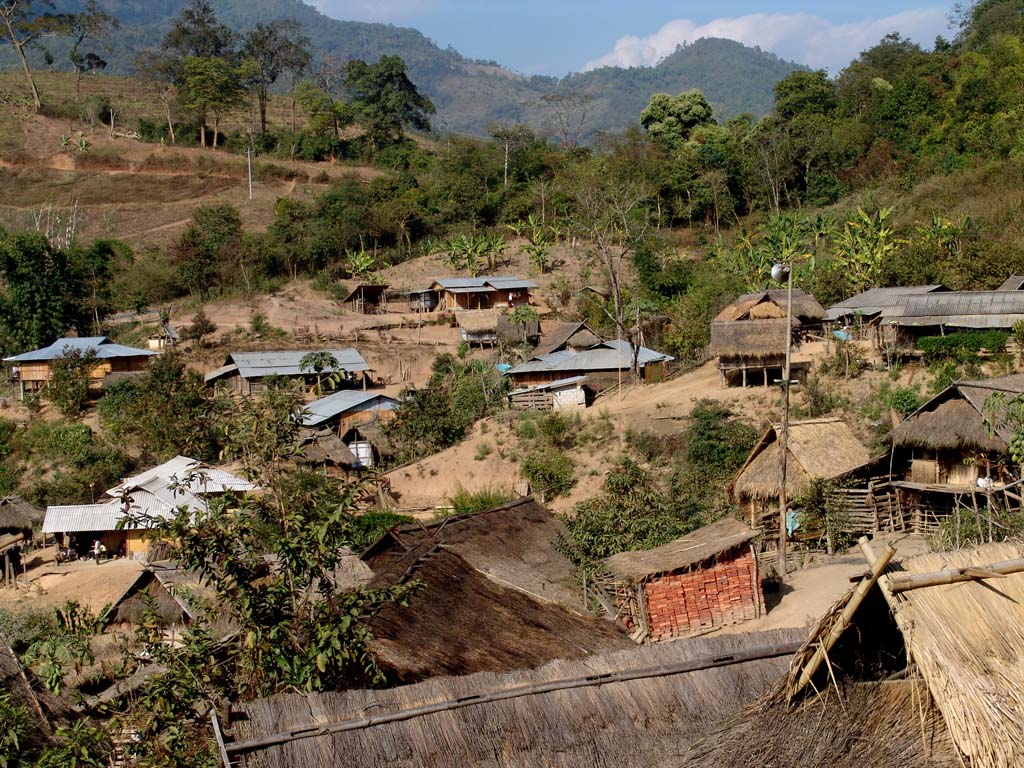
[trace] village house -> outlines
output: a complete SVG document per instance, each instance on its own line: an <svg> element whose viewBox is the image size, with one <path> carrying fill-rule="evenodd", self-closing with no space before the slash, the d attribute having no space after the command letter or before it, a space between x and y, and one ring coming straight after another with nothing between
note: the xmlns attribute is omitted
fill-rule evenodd
<svg viewBox="0 0 1024 768"><path fill-rule="evenodd" d="M634 355L636 351L640 380L644 383L657 383L665 379L668 365L675 357L642 346L635 350L629 342L611 339L579 352L565 349L545 354L536 354L529 360L508 370L507 374L515 388L520 389L586 375L591 386L599 390L615 385L620 379L627 383L630 379Z"/></svg>
<svg viewBox="0 0 1024 768"><path fill-rule="evenodd" d="M891 453L884 457L885 469L891 471L889 484L874 486L873 491L877 497L892 492L903 524L920 533L935 532L942 521L965 509L971 516L982 514L991 503L1019 505L1014 491L1007 497L1004 492L1007 485L1015 482L1019 468L1013 466L1009 454L1009 443L1013 437L1014 426L1001 422L1004 407L994 408L989 398L998 393L1006 402L1024 395L1024 375L1019 374L988 380L955 382L921 406L894 429L891 435Z"/></svg>
<svg viewBox="0 0 1024 768"><path fill-rule="evenodd" d="M1012 331L1013 326L1024 319L1024 291L1002 290L998 291L953 291L903 295L897 304L883 310L880 314L884 343L902 349L914 349L919 338L926 336L938 336L957 331L992 330Z"/></svg>
<svg viewBox="0 0 1024 768"><path fill-rule="evenodd" d="M379 284L357 283L341 301L342 305L351 311L368 314L385 312L387 304L386 292L389 286L385 284Z"/></svg>
<svg viewBox="0 0 1024 768"><path fill-rule="evenodd" d="M764 601L756 556L749 542L761 532L731 518L724 518L670 543L649 550L622 552L606 559L603 564L610 575L610 591L614 597L618 616L632 632L631 637L638 642L675 639L757 618L764 612Z"/></svg>
<svg viewBox="0 0 1024 768"><path fill-rule="evenodd" d="M44 511L19 496L9 495L0 498L0 536L21 534L24 541L31 541L34 529L42 523L44 518Z"/></svg>
<svg viewBox="0 0 1024 768"><path fill-rule="evenodd" d="M543 337L540 344L534 351L535 356L562 351L580 352L598 345L605 340L598 334L584 321L570 321L561 323Z"/></svg>
<svg viewBox="0 0 1024 768"><path fill-rule="evenodd" d="M318 431L328 429L343 438L352 427L372 422L385 423L393 419L400 405L399 401L378 392L361 390L340 390L306 405L301 416L300 423L304 428Z"/></svg>
<svg viewBox="0 0 1024 768"><path fill-rule="evenodd" d="M337 362L337 366L328 366L321 371L320 376L324 377L334 374L344 374L346 382L352 387L361 386L365 389L369 383L370 367L358 351L352 347L344 349L268 351L264 352L232 353L228 355L223 366L206 374L204 380L208 386L224 385L234 392L241 394L252 394L266 391L266 378L281 377L300 380L309 387L316 383L317 373L310 367L302 367L301 362L305 356L315 352L332 355Z"/></svg>
<svg viewBox="0 0 1024 768"><path fill-rule="evenodd" d="M105 336L92 337L68 337L59 339L46 347L3 359L17 372L20 399L24 399L26 393L38 392L47 386L52 377L54 363L60 359L75 355L85 356L92 354L95 362L89 369L90 385L101 387L106 378L113 375L136 374L144 370L149 360L157 352L116 344Z"/></svg>
<svg viewBox="0 0 1024 768"><path fill-rule="evenodd" d="M510 408L514 410L563 411L571 411L581 408L586 408L588 404L588 395L585 386L588 377L581 375L513 390L507 393Z"/></svg>
<svg viewBox="0 0 1024 768"><path fill-rule="evenodd" d="M42 528L44 534L54 534L62 546L72 546L82 555L87 554L95 540L101 542L109 556L120 555L137 559L144 558L151 544L144 536L153 519L170 519L182 505L197 511L207 509L207 499L231 492L243 493L258 490L253 484L222 469L206 467L196 460L181 455L124 481L105 492L98 503L48 506Z"/></svg>
<svg viewBox="0 0 1024 768"><path fill-rule="evenodd" d="M751 383L767 385L781 379L785 360L787 337L792 337L795 342L812 331L820 330L826 312L814 297L799 289L793 289L791 326L787 327L787 290L767 290L742 296L722 310L712 322L710 352L719 358L720 376L722 387L737 382L744 387ZM791 374L797 378L805 375L807 363L792 362Z"/></svg>
<svg viewBox="0 0 1024 768"><path fill-rule="evenodd" d="M502 307L528 306L531 301L530 291L538 287L531 281L512 276L494 276L492 277L442 278L435 280L429 288L437 297L435 308L443 312L454 312L464 310L475 310Z"/></svg>
<svg viewBox="0 0 1024 768"><path fill-rule="evenodd" d="M834 417L790 422L787 447L786 496L791 506L807 492L814 480L836 480L868 464L872 458L845 422ZM751 526L774 532L779 529L780 456L778 426L773 424L763 434L743 466L727 488L727 497L743 509Z"/></svg>
<svg viewBox="0 0 1024 768"><path fill-rule="evenodd" d="M460 339L468 344L480 346L494 346L498 341L498 325L500 314L498 310L492 309L481 309L479 310L468 310L460 312L456 315L456 320L459 330Z"/></svg>
<svg viewBox="0 0 1024 768"><path fill-rule="evenodd" d="M940 284L928 285L892 287L874 287L834 304L827 309L824 320L831 325L850 328L862 335L867 328L876 328L883 312L890 310L900 304L906 296L949 292L949 288Z"/></svg>

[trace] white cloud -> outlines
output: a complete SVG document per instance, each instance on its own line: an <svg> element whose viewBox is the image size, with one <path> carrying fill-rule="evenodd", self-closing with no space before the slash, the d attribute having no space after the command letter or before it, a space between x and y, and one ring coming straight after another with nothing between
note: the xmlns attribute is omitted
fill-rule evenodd
<svg viewBox="0 0 1024 768"><path fill-rule="evenodd" d="M940 8L921 8L884 17L844 23L836 23L822 17L804 13L786 14L753 14L732 18L720 18L701 25L685 18L669 21L653 34L643 37L628 35L617 40L612 51L586 64L583 71L602 66L651 66L672 53L678 45L709 37L726 38L770 51L784 58L816 68L825 68L834 74L844 67L862 51L874 45L886 34L896 31L924 45L930 46L937 34L949 33L946 11Z"/></svg>
<svg viewBox="0 0 1024 768"><path fill-rule="evenodd" d="M312 4L326 15L336 19L372 22L400 22L426 9L434 4L431 0L312 0Z"/></svg>

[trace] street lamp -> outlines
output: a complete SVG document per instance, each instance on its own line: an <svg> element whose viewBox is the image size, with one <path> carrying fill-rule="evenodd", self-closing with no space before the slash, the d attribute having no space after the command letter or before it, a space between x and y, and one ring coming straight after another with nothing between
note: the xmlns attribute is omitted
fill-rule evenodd
<svg viewBox="0 0 1024 768"><path fill-rule="evenodd" d="M786 576L787 512L788 503L786 489L786 481L788 450L789 416L789 395L791 379L792 315L793 270L792 263L780 263L772 266L771 275L776 282L787 281L787 303L785 337L785 359L781 382L781 427L779 433L780 467L779 494L779 516L778 575L783 578Z"/></svg>

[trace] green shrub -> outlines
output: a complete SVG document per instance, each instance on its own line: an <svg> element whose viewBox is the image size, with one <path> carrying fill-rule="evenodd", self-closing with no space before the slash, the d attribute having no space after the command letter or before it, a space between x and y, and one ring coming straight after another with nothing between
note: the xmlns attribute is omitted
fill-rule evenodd
<svg viewBox="0 0 1024 768"><path fill-rule="evenodd" d="M952 333L944 336L921 337L917 343L918 347L924 354L924 359L928 362L951 359L966 360L977 355L982 350L992 353L1005 351L1009 333L997 329L987 331L972 331Z"/></svg>
<svg viewBox="0 0 1024 768"><path fill-rule="evenodd" d="M347 526L347 532L348 545L353 552L360 553L376 541L385 533L395 526L408 524L414 522L414 518L386 511L378 511L374 510L352 517Z"/></svg>
<svg viewBox="0 0 1024 768"><path fill-rule="evenodd" d="M459 483L456 487L450 499L452 507L452 514L459 515L490 509L501 505L513 500L516 496L510 487L498 485L489 485L474 491L468 491Z"/></svg>
<svg viewBox="0 0 1024 768"><path fill-rule="evenodd" d="M545 499L551 499L568 493L575 484L574 464L567 454L551 445L530 450L522 461L521 470L524 477L529 481L534 492L542 494Z"/></svg>

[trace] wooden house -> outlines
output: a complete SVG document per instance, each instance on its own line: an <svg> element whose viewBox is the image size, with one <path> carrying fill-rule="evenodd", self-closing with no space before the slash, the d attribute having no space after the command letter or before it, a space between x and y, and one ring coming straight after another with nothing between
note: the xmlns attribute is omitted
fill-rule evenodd
<svg viewBox="0 0 1024 768"><path fill-rule="evenodd" d="M443 278L435 280L430 287L438 296L437 309L444 312L487 309L502 307L528 306L531 300L530 291L538 287L531 281L512 276L495 276L490 277L456 278Z"/></svg>
<svg viewBox="0 0 1024 768"><path fill-rule="evenodd" d="M985 330L1001 330L1010 332L1015 324L1024 320L1024 291L1001 290L997 291L954 291L904 295L897 304L882 311L880 317L885 343L904 349L914 348L918 339L924 336L936 336L958 331Z"/></svg>
<svg viewBox="0 0 1024 768"><path fill-rule="evenodd" d="M507 396L511 410L570 411L587 407L588 400L585 386L587 376L576 376L510 391Z"/></svg>
<svg viewBox="0 0 1024 768"><path fill-rule="evenodd" d="M736 382L746 387L749 382L767 385L775 380L781 379L788 335L796 345L802 335L821 328L826 312L814 297L799 289L793 289L791 327L786 324L788 295L786 290L769 290L744 295L723 309L712 322L710 352L719 358L719 367L722 387ZM806 368L806 364L793 363L790 368L793 375L801 376Z"/></svg>
<svg viewBox="0 0 1024 768"><path fill-rule="evenodd" d="M890 310L900 304L906 296L948 292L950 289L940 284L929 285L890 287L874 287L850 297L831 306L826 311L825 319L828 324L849 327L859 326L861 327L876 326L885 310Z"/></svg>
<svg viewBox="0 0 1024 768"><path fill-rule="evenodd" d="M839 419L827 418L791 422L789 428L786 476L786 495L791 504L810 488L812 480L828 480L840 478L869 463L871 456L846 423ZM780 453L778 441L778 426L769 427L755 446L747 460L727 489L728 498L744 509L749 518L751 527L761 527L773 531L778 528L780 473Z"/></svg>
<svg viewBox="0 0 1024 768"><path fill-rule="evenodd" d="M665 379L668 364L674 360L672 356L644 347L636 349L627 342L611 339L579 352L566 349L545 354L536 354L529 360L510 369L507 373L514 388L525 388L585 375L592 387L602 389L615 385L620 380L629 382L635 352L642 383L657 383Z"/></svg>
<svg viewBox="0 0 1024 768"><path fill-rule="evenodd" d="M341 349L269 351L265 352L232 353L228 355L223 366L206 374L205 381L208 386L224 385L236 393L246 395L266 391L266 380L273 377L300 379L309 387L316 383L317 375L310 367L303 368L300 361L313 351L331 354L338 364L325 368L319 375L344 374L349 385L366 387L369 382L370 367L358 351L353 348Z"/></svg>
<svg viewBox="0 0 1024 768"><path fill-rule="evenodd" d="M16 378L19 383L20 398L24 399L26 392L37 392L44 388L52 378L53 366L55 362L70 355L94 355L95 364L89 370L90 383L98 388L107 376L114 374L133 374L143 371L148 361L156 352L149 350L130 347L114 343L104 336L75 338L71 337L59 339L46 347L6 358L5 361L17 370Z"/></svg>
<svg viewBox="0 0 1024 768"><path fill-rule="evenodd" d="M561 323L551 331L543 336L540 344L534 351L534 355L543 355L561 351L580 352L595 347L603 342L603 338L592 329L585 321L571 321Z"/></svg>
<svg viewBox="0 0 1024 768"><path fill-rule="evenodd" d="M152 544L145 537L154 520L169 519L181 505L197 510L207 510L207 498L231 492L251 492L258 489L251 482L220 469L207 467L188 457L180 456L125 480L107 491L96 504L52 505L47 507L42 532L55 535L63 546L72 546L85 556L94 541L101 541L110 556L121 555L137 559L144 558Z"/></svg>
<svg viewBox="0 0 1024 768"><path fill-rule="evenodd" d="M379 392L360 390L341 390L306 405L299 423L305 428L316 430L328 429L339 436L343 436L353 427L372 422L385 423L393 419L400 405L398 401Z"/></svg>
<svg viewBox="0 0 1024 768"><path fill-rule="evenodd" d="M764 612L764 601L756 556L749 542L761 532L733 519L725 518L652 550L619 553L605 560L605 567L612 577L618 615L623 619L635 640L656 642L684 637L757 618Z"/></svg>
<svg viewBox="0 0 1024 768"><path fill-rule="evenodd" d="M385 284L370 284L360 283L355 285L341 302L347 308L360 313L379 313L385 311L387 304L386 292L389 286Z"/></svg>
<svg viewBox="0 0 1024 768"><path fill-rule="evenodd" d="M217 595L212 586L197 574L190 573L178 567L174 562L165 560L149 563L140 571L137 577L109 607L101 617L102 625L138 625L146 611L151 609L162 627L180 631L201 618L216 617L217 613L209 611L209 606L216 605Z"/></svg>

